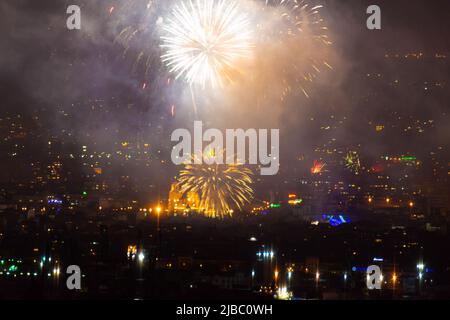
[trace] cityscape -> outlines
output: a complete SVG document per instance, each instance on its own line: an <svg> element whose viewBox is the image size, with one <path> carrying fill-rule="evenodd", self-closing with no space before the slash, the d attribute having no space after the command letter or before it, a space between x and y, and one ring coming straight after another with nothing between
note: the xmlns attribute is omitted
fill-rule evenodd
<svg viewBox="0 0 450 320"><path fill-rule="evenodd" d="M11 1L1 3L3 37L0 58L0 89L2 100L0 115L0 288L0 300L107 299L148 300L302 300L450 300L450 79L449 2L436 0L436 6L420 0L407 7L407 1L379 1L383 19L381 30L366 29L368 1L324 1L206 0L193 5L187 0L153 1L76 1L81 8L81 30L68 30L66 8L73 3L42 0L39 4ZM199 119L208 128L279 129L279 170L273 175L260 175L261 164L195 164L195 157L213 159L224 146L199 154L189 154L192 164L174 164L172 132L181 128L191 130ZM184 67L194 50L178 48L196 21L188 21L208 12L199 3L210 3L217 16L220 8L230 16L209 18L226 28L226 21L237 21L226 30L227 40L206 52L207 58ZM68 266L78 266L82 283L74 290L68 288ZM369 266L379 266L378 288L369 288ZM249 5L256 17L239 16ZM313 28L325 22L318 36ZM221 63L220 49L227 60Z"/></svg>

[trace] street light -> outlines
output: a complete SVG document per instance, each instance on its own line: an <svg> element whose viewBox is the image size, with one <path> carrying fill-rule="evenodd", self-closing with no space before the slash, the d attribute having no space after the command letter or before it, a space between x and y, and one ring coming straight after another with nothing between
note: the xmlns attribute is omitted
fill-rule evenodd
<svg viewBox="0 0 450 320"><path fill-rule="evenodd" d="M418 274L419 284L419 289L420 293L422 289L422 281L424 273L423 272L425 268L425 266L423 262L419 262L417 265Z"/></svg>
<svg viewBox="0 0 450 320"><path fill-rule="evenodd" d="M161 247L161 236L160 219L160 214L162 210L162 208L159 204L156 208L157 222L157 247L156 260L158 260Z"/></svg>

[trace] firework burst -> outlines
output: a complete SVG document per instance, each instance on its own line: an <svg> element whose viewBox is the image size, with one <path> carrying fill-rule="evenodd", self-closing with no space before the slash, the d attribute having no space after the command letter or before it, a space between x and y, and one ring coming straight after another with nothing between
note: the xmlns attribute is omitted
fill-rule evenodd
<svg viewBox="0 0 450 320"><path fill-rule="evenodd" d="M132 68L134 72L139 72L143 71L147 76L150 70L155 71L160 68L159 53L155 45L159 38L157 25L162 22L157 14L164 9L159 1L151 0L129 0L124 2L119 6L113 6L108 9L111 22L111 26L116 33L114 41L123 47L123 57L132 59Z"/></svg>
<svg viewBox="0 0 450 320"><path fill-rule="evenodd" d="M257 50L263 54L257 54L258 68L268 73L276 73L280 79L282 100L290 92L300 92L309 97L307 88L323 69L333 69L326 59L328 55L327 50L331 43L327 34L328 30L320 13L323 6L319 5L312 5L306 0L263 0L265 5L261 8L257 24L258 33ZM259 74L263 79L271 77L267 74ZM266 68L260 66L272 66Z"/></svg>
<svg viewBox="0 0 450 320"><path fill-rule="evenodd" d="M204 164L187 164L180 172L177 178L177 187L183 195L190 192L194 192L199 195L200 199L199 207L203 214L209 217L220 218L233 215L233 208L242 209L244 205L250 202L253 197L253 189L251 188L252 180L252 171L242 165L236 164L214 164L210 165Z"/></svg>
<svg viewBox="0 0 450 320"><path fill-rule="evenodd" d="M351 151L347 153L347 154L344 158L346 168L351 171L355 174L358 175L361 169L361 164L360 159L358 153L354 151Z"/></svg>
<svg viewBox="0 0 450 320"><path fill-rule="evenodd" d="M161 58L171 73L175 74L177 78L183 77L190 84L200 84L203 88L208 84L214 87L221 86L232 81L241 73L239 64L250 56L252 50L251 31L247 17L240 9L236 1L228 0L185 0L174 6L172 13L163 26L164 35L160 37L162 41L161 47L164 52Z"/></svg>
<svg viewBox="0 0 450 320"><path fill-rule="evenodd" d="M319 174L323 172L324 168L326 165L327 164L322 162L316 161L314 161L313 166L311 169L311 173L314 174Z"/></svg>

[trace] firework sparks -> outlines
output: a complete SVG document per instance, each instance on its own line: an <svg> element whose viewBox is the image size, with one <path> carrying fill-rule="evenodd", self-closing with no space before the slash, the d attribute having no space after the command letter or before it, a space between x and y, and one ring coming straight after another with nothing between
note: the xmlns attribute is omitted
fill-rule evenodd
<svg viewBox="0 0 450 320"><path fill-rule="evenodd" d="M326 164L322 162L314 161L313 167L311 169L311 173L314 174L318 174L322 173L324 168L326 165Z"/></svg>
<svg viewBox="0 0 450 320"><path fill-rule="evenodd" d="M354 151L351 151L347 153L347 154L344 158L346 168L351 171L355 174L359 174L361 167L360 159L358 153Z"/></svg>
<svg viewBox="0 0 450 320"><path fill-rule="evenodd" d="M190 0L182 2L174 7L172 14L163 27L165 35L161 37L162 42L161 47L164 52L161 58L168 68L170 72L176 74L176 78L183 77L190 84L200 84L203 88L209 83L212 87L223 86L225 82L231 82L240 72L239 63L250 56L252 47L251 40L251 31L247 17L243 14L236 1L226 0Z"/></svg>
<svg viewBox="0 0 450 320"><path fill-rule="evenodd" d="M123 58L130 61L132 70L144 81L148 83L148 95L159 90L159 85L166 82L168 71L171 75L166 85L172 85L173 79L181 79L189 84L195 113L197 113L196 91L209 87L235 90L236 88L254 94L256 105L272 105L284 100L289 94L301 94L309 98L312 83L324 70L332 68L327 61L330 57L330 42L327 36L327 29L320 13L323 6L310 5L309 0L191 0L164 1L159 0L126 0L119 6L108 6L106 10L110 11L110 27L118 32L115 41L123 47ZM162 76L161 81L153 79L150 81L149 76L156 78ZM240 86L228 86L231 82ZM236 97L243 96L238 93Z"/></svg>
<svg viewBox="0 0 450 320"><path fill-rule="evenodd" d="M323 69L332 69L331 65L326 61L327 52L326 48L331 44L327 34L327 28L320 14L321 5L311 5L305 0L265 0L265 5L261 10L257 33L259 38L257 42L258 51L265 54L257 54L259 66L270 65L276 65L276 70L269 68L268 72L276 72L281 78L281 94L282 100L290 91L298 91L309 97L307 88ZM259 77L268 78L267 74L263 74Z"/></svg>
<svg viewBox="0 0 450 320"><path fill-rule="evenodd" d="M206 216L215 218L219 217L232 216L233 208L242 209L244 205L250 202L253 196L253 189L251 188L252 180L252 171L239 164L214 164L210 165L202 164L187 164L180 172L178 176L177 187L183 195L192 192L194 192L199 195L200 199L199 207Z"/></svg>
<svg viewBox="0 0 450 320"><path fill-rule="evenodd" d="M111 26L113 30L118 30L118 34L116 35L115 42L119 44L124 48L123 53L123 58L128 57L132 59L133 63L132 67L133 71L139 73L143 71L147 75L150 70L157 71L160 67L159 56L159 52L156 45L159 38L157 30L157 26L161 22L158 18L158 14L161 9L161 4L152 0L129 0L124 2L119 6L110 8L109 12L111 16Z"/></svg>

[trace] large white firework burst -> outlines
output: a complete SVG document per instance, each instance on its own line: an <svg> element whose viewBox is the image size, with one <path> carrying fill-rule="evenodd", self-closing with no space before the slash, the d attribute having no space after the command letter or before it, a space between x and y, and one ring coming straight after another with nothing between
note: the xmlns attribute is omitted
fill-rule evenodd
<svg viewBox="0 0 450 320"><path fill-rule="evenodd" d="M214 87L223 85L228 82L232 82L241 71L239 66L242 61L250 57L252 52L251 30L247 16L240 9L237 2L232 0L184 0L174 6L172 13L163 26L162 47L163 51L162 60L168 68L170 72L176 74L176 78L182 77L190 84L200 84L203 88L207 85Z"/></svg>

